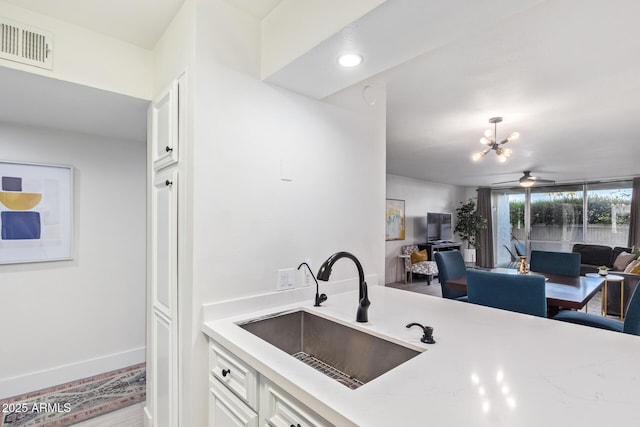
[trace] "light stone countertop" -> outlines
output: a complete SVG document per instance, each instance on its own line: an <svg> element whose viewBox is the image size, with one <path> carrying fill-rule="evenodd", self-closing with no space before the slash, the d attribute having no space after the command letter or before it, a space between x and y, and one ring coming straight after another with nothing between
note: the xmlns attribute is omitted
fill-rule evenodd
<svg viewBox="0 0 640 427"><path fill-rule="evenodd" d="M637 407L640 400L640 337L606 331L469 304L380 286L369 286L370 307L368 324L356 324L357 290L334 295L328 290L329 300L319 308L313 307L312 299L204 322L204 332L317 413L338 426L357 425L366 427L402 425L467 426L525 426L564 425L599 426L638 420ZM355 390L351 390L298 361L239 327L235 322L299 307L305 310L414 348L424 349L424 352ZM420 342L421 329L404 327L412 321L433 326L436 344L427 345Z"/></svg>

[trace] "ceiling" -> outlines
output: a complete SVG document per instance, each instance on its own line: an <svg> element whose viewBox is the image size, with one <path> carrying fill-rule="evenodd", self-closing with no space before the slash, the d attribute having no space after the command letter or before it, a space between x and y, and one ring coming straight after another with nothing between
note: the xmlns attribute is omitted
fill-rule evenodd
<svg viewBox="0 0 640 427"><path fill-rule="evenodd" d="M0 102L0 120L26 126L36 126L52 129L90 134L126 141L145 142L147 138L147 115L148 101L128 96L8 68L0 66L0 89L3 99L11 102ZM153 48L185 0L112 0L108 1L66 0L3 0L8 3L65 21L147 49ZM282 0L228 0L260 20Z"/></svg>
<svg viewBox="0 0 640 427"><path fill-rule="evenodd" d="M640 119L640 30L635 17L640 16L640 3L633 1L602 2L598 1L563 0L545 2L498 22L484 30L469 34L384 73L388 91L387 172L434 181L477 186L518 178L524 170L531 170L536 175L559 182L574 182L640 175ZM514 153L511 159L501 164L491 152L477 163L470 160L471 154L485 147L478 142L483 130L489 127L488 119L495 116L505 117L496 130L500 139L515 131L520 132L520 140L508 144Z"/></svg>
<svg viewBox="0 0 640 427"><path fill-rule="evenodd" d="M630 177L639 174L640 143L640 28L635 17L640 16L640 3L632 0L451 0L444 1L389 0L273 75L267 81L319 99L354 84L375 83L387 86L387 173L454 185L483 186L520 177L525 169L543 178L564 182ZM82 0L4 0L18 6L46 14L150 49L185 0L113 0L108 3ZM522 135L517 142L508 143L514 156L505 163L498 163L493 152L475 164L470 156L484 147L478 142L491 116L505 117L496 130L500 139L517 130ZM226 0L260 19L267 15L281 0ZM337 70L334 56L346 49L359 51L365 58L364 64L356 70Z"/></svg>
<svg viewBox="0 0 640 427"><path fill-rule="evenodd" d="M3 0L8 3L101 33L117 39L125 41L147 49L152 49L182 5L186 0L111 0L107 1L75 0ZM226 0L257 18L265 17L281 0Z"/></svg>
<svg viewBox="0 0 640 427"><path fill-rule="evenodd" d="M107 1L83 0L4 0L5 2L82 27L134 44L147 49L152 49L185 0L111 0Z"/></svg>
<svg viewBox="0 0 640 427"><path fill-rule="evenodd" d="M488 186L494 183L519 178L526 169L534 175L559 182L577 182L629 177L640 174L640 119L640 28L635 21L640 12L640 3L633 0L617 0L612 2L573 0L454 0L435 2L411 0L389 0L369 14L323 43L267 80L311 96L321 97L362 80L385 84L387 89L387 173L430 181L467 186ZM493 116L505 117L497 129L499 140L517 130L521 135L519 141L508 143L514 155L504 163L499 163L492 152L475 164L470 156L485 147L478 143ZM363 53L365 61L359 70L337 70L334 57L346 48Z"/></svg>

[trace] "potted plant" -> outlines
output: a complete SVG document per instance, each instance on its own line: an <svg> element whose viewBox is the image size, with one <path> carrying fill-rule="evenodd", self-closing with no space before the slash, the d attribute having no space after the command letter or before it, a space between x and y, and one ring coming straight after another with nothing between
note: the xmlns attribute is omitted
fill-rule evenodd
<svg viewBox="0 0 640 427"><path fill-rule="evenodd" d="M476 203L472 197L466 203L462 202L460 207L456 209L457 215L457 221L454 231L459 234L462 240L467 242L467 247L464 251L464 258L466 263L474 263L476 259L476 246L479 233L487 228L488 220L480 215L476 209Z"/></svg>
<svg viewBox="0 0 640 427"><path fill-rule="evenodd" d="M604 276L606 276L608 273L608 267L604 265L600 265L598 271L599 275Z"/></svg>

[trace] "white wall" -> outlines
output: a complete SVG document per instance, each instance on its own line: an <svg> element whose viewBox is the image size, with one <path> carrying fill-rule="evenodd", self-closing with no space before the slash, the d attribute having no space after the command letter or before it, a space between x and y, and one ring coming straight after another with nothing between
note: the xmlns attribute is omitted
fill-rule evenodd
<svg viewBox="0 0 640 427"><path fill-rule="evenodd" d="M405 241L386 241L385 268L385 283L392 283L402 279L402 270L398 271L398 256L400 252L401 246L412 244L422 244L426 242L426 212L448 212L454 214L455 222L455 211L468 194L468 188L450 185L434 183L395 175L387 174L386 179L386 198L405 200Z"/></svg>
<svg viewBox="0 0 640 427"><path fill-rule="evenodd" d="M339 250L351 251L359 257L367 274L384 275L384 204L385 126L378 109L384 109L383 97L375 109L354 109L341 106L349 103L337 96L332 104L316 101L264 83L259 80L260 34L258 21L223 1L196 1L196 64L190 75L194 106L191 112L194 123L189 170L190 212L192 219L193 318L189 329L182 329L182 334L190 332L190 343L184 353L182 402L185 425L205 425L207 409L207 341L200 329L200 308L203 303L262 293L275 290L277 268L294 268L306 258L311 259L315 270L330 255ZM336 266L331 280L358 276L355 267L346 260ZM281 181L281 162L290 172L291 181ZM360 97L360 91L342 93L343 98Z"/></svg>
<svg viewBox="0 0 640 427"><path fill-rule="evenodd" d="M153 99L161 95L169 86L173 79L185 71L193 66L195 50L195 5L194 0L186 0L171 22L156 45L153 52Z"/></svg>
<svg viewBox="0 0 640 427"><path fill-rule="evenodd" d="M145 288L145 177L146 145L142 142L122 141L82 134L18 126L0 122L0 149L2 160L69 165L74 166L74 220L75 256L71 261L0 265L0 323L3 327L3 343L0 347L0 398L35 390L134 364L144 362Z"/></svg>
<svg viewBox="0 0 640 427"><path fill-rule="evenodd" d="M151 99L152 52L134 45L25 9L0 1L0 16L33 27L53 33L53 71L22 64L0 58L0 65L50 77L144 99Z"/></svg>
<svg viewBox="0 0 640 427"><path fill-rule="evenodd" d="M310 258L316 266L334 251L347 248L359 254L369 273L381 273L378 263L382 254L375 251L382 245L383 221L379 219L384 209L384 126L373 108L367 113L316 101L261 82L256 78L259 52L259 35L257 22L223 2L201 2L198 11L197 64L195 82L195 122L193 179L194 249L194 282L202 285L202 298L208 302L275 290L276 269L296 266L305 258ZM225 26L226 45L235 48L233 61L227 61L231 54L219 44L221 26ZM290 172L292 181L281 181L281 161ZM239 277L243 280L241 285L229 286ZM355 275L347 268L344 274Z"/></svg>

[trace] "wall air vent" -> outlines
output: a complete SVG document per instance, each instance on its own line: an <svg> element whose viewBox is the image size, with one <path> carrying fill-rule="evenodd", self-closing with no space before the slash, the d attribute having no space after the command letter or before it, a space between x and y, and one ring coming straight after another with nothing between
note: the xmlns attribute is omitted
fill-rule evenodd
<svg viewBox="0 0 640 427"><path fill-rule="evenodd" d="M53 45L53 35L48 32L30 27L23 24L13 22L0 17L0 58L35 66L51 70L53 69L52 53Z"/></svg>

